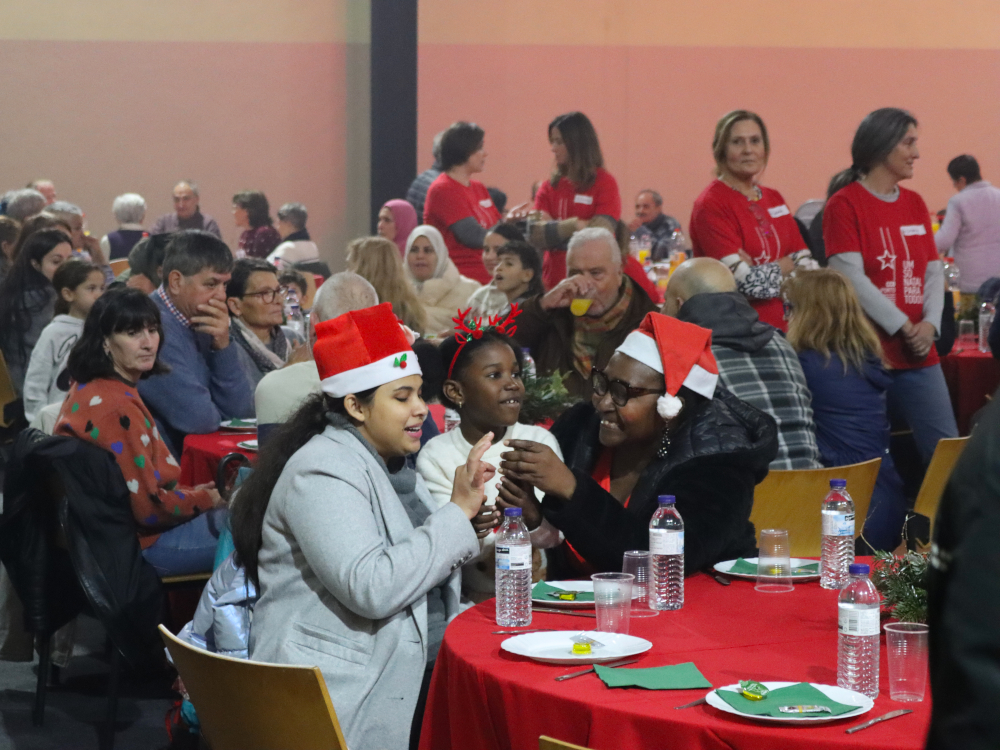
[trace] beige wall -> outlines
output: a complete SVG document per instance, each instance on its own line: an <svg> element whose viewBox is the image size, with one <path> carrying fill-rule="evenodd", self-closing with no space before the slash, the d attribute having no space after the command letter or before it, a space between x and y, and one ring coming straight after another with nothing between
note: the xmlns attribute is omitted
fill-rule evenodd
<svg viewBox="0 0 1000 750"><path fill-rule="evenodd" d="M148 200L147 224L171 209L170 190L177 179L189 177L200 183L203 210L216 217L229 244L237 240L230 209L232 194L241 189L263 189L274 211L284 201L302 201L310 210L309 227L331 265L340 268L346 239L364 230L368 220L368 3L355 0L253 0L236 3L219 0L183 0L167 3L57 0L45 3L21 3L6 9L0 29L0 68L3 72L4 114L0 121L0 173L4 190L43 176L53 178L60 196L84 207L92 233L100 235L116 227L110 210L113 198L122 192L137 191Z"/></svg>
<svg viewBox="0 0 1000 750"><path fill-rule="evenodd" d="M485 128L488 159L483 181L507 191L511 204L528 199L531 182L547 177L553 164L546 139L546 125L559 113L578 109L588 113L597 128L608 167L618 180L627 212L637 190L654 186L664 195L667 210L687 225L693 201L712 177L711 140L716 120L729 109L746 108L760 112L770 130L773 156L762 182L781 191L793 210L807 199L824 196L829 176L850 164L850 140L863 115L883 105L909 108L921 122L921 159L909 187L922 192L931 210L943 207L953 191L944 168L951 158L966 151L979 157L985 177L1000 184L1000 153L993 144L1000 115L1000 11L996 0L839 0L825 3L814 0L577 0L421 0L420 8L418 168L429 166L432 135L456 119L474 120Z"/></svg>

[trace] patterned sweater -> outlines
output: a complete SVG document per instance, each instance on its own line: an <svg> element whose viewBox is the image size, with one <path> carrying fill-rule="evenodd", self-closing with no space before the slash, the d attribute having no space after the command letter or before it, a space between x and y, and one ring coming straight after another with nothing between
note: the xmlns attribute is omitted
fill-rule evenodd
<svg viewBox="0 0 1000 750"><path fill-rule="evenodd" d="M131 496L133 514L138 525L140 546L144 549L152 545L161 532L186 521L212 506L208 491L177 487L181 469L160 436L151 415L134 386L118 379L100 378L85 384L73 384L57 419L55 434L74 437L91 442L112 452L121 469Z"/></svg>

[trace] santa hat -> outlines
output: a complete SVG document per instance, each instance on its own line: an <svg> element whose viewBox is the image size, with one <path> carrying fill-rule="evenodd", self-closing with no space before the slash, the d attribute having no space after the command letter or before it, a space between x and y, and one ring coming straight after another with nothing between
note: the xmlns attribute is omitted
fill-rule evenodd
<svg viewBox="0 0 1000 750"><path fill-rule="evenodd" d="M316 343L313 349L323 392L335 398L377 387L409 375L422 374L418 361L406 339L404 332L392 311L391 303L386 302L376 306L346 313L335 318L320 323L315 327Z"/></svg>
<svg viewBox="0 0 1000 750"><path fill-rule="evenodd" d="M677 395L682 385L709 399L713 398L718 378L718 367L711 350L711 331L655 312L650 312L645 317L637 330L631 332L616 350L663 374L667 393L657 400L657 410L660 416L668 420L679 414L683 404Z"/></svg>

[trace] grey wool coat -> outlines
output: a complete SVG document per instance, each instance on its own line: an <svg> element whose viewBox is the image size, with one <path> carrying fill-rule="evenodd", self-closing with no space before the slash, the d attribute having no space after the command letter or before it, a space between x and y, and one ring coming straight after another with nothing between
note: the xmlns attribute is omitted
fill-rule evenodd
<svg viewBox="0 0 1000 750"><path fill-rule="evenodd" d="M254 611L250 640L250 659L268 662L318 666L323 674L350 750L405 748L427 657L427 592L454 574L479 551L478 541L470 523L459 507L451 503L431 514L421 527L414 528L390 481L385 464L356 432L334 415L329 426L292 456L276 484L263 523L263 542L259 557L260 597ZM458 614L457 588L448 614Z"/></svg>

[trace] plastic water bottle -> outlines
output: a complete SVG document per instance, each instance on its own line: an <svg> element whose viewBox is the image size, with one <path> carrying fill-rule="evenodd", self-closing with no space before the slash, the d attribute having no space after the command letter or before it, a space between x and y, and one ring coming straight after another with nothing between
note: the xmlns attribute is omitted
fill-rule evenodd
<svg viewBox="0 0 1000 750"><path fill-rule="evenodd" d="M533 376L536 374L536 365L534 360L531 355L529 348L522 348L522 356L524 367L524 373Z"/></svg>
<svg viewBox="0 0 1000 750"><path fill-rule="evenodd" d="M990 351L989 341L988 343L989 332L993 322L995 313L995 306L987 300L980 304L979 317L979 336L978 345L979 351L985 353Z"/></svg>
<svg viewBox="0 0 1000 750"><path fill-rule="evenodd" d="M869 566L865 564L851 564L849 568L850 580L840 593L838 603L838 659L837 682L839 687L859 692L871 698L877 697L879 689L880 609L881 597L869 578Z"/></svg>
<svg viewBox="0 0 1000 750"><path fill-rule="evenodd" d="M649 527L650 575L649 608L659 610L675 610L683 607L684 599L684 526L683 521L675 506L675 496L662 494L659 498L659 506L651 519Z"/></svg>
<svg viewBox="0 0 1000 750"><path fill-rule="evenodd" d="M505 520L495 538L495 554L496 624L502 627L519 627L529 625L532 618L531 599L532 549L528 531L523 522L521 508L507 508L504 512Z"/></svg>
<svg viewBox="0 0 1000 750"><path fill-rule="evenodd" d="M854 560L855 528L855 510L853 502L846 489L846 480L833 478L830 482L831 491L824 500L822 507L822 539L820 573L820 586L827 589L841 589L848 582L848 567Z"/></svg>
<svg viewBox="0 0 1000 750"><path fill-rule="evenodd" d="M679 229L675 229L668 240L667 245L668 250L667 257L672 264L679 255L681 262L687 258L684 236Z"/></svg>
<svg viewBox="0 0 1000 750"><path fill-rule="evenodd" d="M305 327L304 317L301 311L300 303L297 295L291 292L286 299L285 309L286 325L299 335L304 335Z"/></svg>
<svg viewBox="0 0 1000 750"><path fill-rule="evenodd" d="M952 294L953 302L953 307L956 314L959 312L961 291L960 286L960 270L953 257L945 257L943 265L943 273L947 290Z"/></svg>

